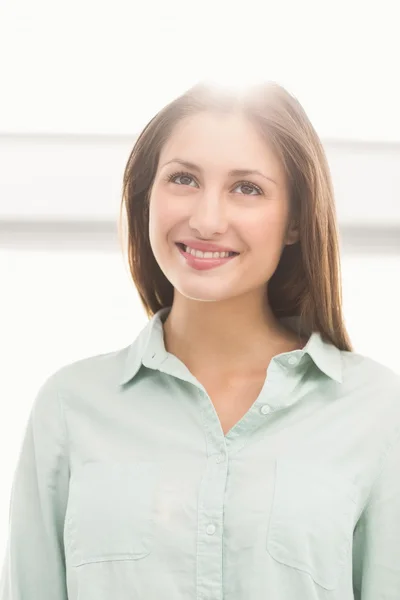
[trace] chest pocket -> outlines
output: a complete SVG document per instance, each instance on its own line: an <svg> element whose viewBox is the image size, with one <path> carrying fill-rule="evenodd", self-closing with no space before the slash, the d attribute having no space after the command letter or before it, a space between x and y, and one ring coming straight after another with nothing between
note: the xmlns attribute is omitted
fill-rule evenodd
<svg viewBox="0 0 400 600"><path fill-rule="evenodd" d="M332 590L337 587L342 568L347 560L351 560L351 551L356 508L354 483L345 478L342 473L334 470L331 465L309 463L301 459L278 458L274 496L267 538L267 550L276 561L308 573L317 584L328 590Z"/></svg>
<svg viewBox="0 0 400 600"><path fill-rule="evenodd" d="M117 463L91 462L79 467L73 474L70 483L70 490L64 531L66 546L72 566L78 566L88 563L122 560L139 560L150 554L152 547L156 478L155 465L148 463L137 463L133 464Z"/></svg>

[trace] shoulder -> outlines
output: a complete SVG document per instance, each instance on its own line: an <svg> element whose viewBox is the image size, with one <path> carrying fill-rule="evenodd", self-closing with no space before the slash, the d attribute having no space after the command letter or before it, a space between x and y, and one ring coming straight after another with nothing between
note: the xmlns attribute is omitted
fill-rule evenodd
<svg viewBox="0 0 400 600"><path fill-rule="evenodd" d="M342 359L344 374L349 375L353 374L370 381L370 380L385 382L396 387L400 385L400 373L398 373L389 367L370 357L357 352L344 351L340 351Z"/></svg>
<svg viewBox="0 0 400 600"><path fill-rule="evenodd" d="M392 416L400 425L400 374L394 371L376 360L356 352L341 351L343 380L344 392L355 398L361 399L368 405L376 407L379 411L384 412L389 416Z"/></svg>
<svg viewBox="0 0 400 600"><path fill-rule="evenodd" d="M43 382L38 393L38 398L45 402L47 398L57 397L62 400L65 397L81 397L94 392L97 394L99 390L116 389L120 381L127 358L132 347L132 344L121 349L105 353L89 356L63 365L49 375Z"/></svg>

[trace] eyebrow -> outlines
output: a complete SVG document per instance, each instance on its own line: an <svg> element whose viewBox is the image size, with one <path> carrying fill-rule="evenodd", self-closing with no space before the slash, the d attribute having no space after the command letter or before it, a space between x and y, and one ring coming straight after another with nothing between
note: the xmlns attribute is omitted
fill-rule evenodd
<svg viewBox="0 0 400 600"><path fill-rule="evenodd" d="M276 185L278 185L276 181L270 177L265 175L258 170L248 169L234 169L228 172L228 176L243 176L255 174L255 175L259 175L270 181ZM178 158L174 158L163 165L163 167L171 163L177 163L182 165L189 169L194 170L200 173L204 172L199 166L195 164Z"/></svg>

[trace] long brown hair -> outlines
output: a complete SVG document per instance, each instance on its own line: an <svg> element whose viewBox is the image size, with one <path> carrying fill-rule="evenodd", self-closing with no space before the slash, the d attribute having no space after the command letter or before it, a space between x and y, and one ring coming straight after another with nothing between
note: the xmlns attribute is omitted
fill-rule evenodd
<svg viewBox="0 0 400 600"><path fill-rule="evenodd" d="M161 150L177 123L184 118L203 111L241 112L253 123L278 155L285 169L289 190L292 217L298 222L300 238L297 243L285 247L276 270L268 283L268 300L272 310L277 318L295 316L300 316L300 327L310 331L319 331L325 339L341 349L351 351L352 347L344 322L342 311L341 271L335 201L329 167L321 141L298 100L277 83L269 82L249 88L244 92L235 94L204 82L200 82L164 107L145 127L139 136L130 155L124 172L120 222L125 208L127 220L127 249L130 272L148 316L153 316L159 309L173 305L173 287L158 266L149 242L149 200Z"/></svg>

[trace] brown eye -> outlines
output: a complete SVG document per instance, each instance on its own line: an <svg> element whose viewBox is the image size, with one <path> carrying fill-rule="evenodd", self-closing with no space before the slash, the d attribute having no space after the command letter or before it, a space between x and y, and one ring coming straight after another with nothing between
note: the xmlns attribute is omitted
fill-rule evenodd
<svg viewBox="0 0 400 600"><path fill-rule="evenodd" d="M241 183L237 185L235 189L238 188L242 187L242 190L247 190L242 192L244 196L245 195L260 195L262 194L262 190L257 186L256 185L249 182L241 182ZM251 192L256 192L255 194ZM250 192L247 191L250 190Z"/></svg>
<svg viewBox="0 0 400 600"><path fill-rule="evenodd" d="M178 185L190 185L190 180L188 183L188 179L194 181L193 177L188 173L184 172L177 172L168 176L168 181L174 183ZM181 179L181 182L177 181L177 179Z"/></svg>

